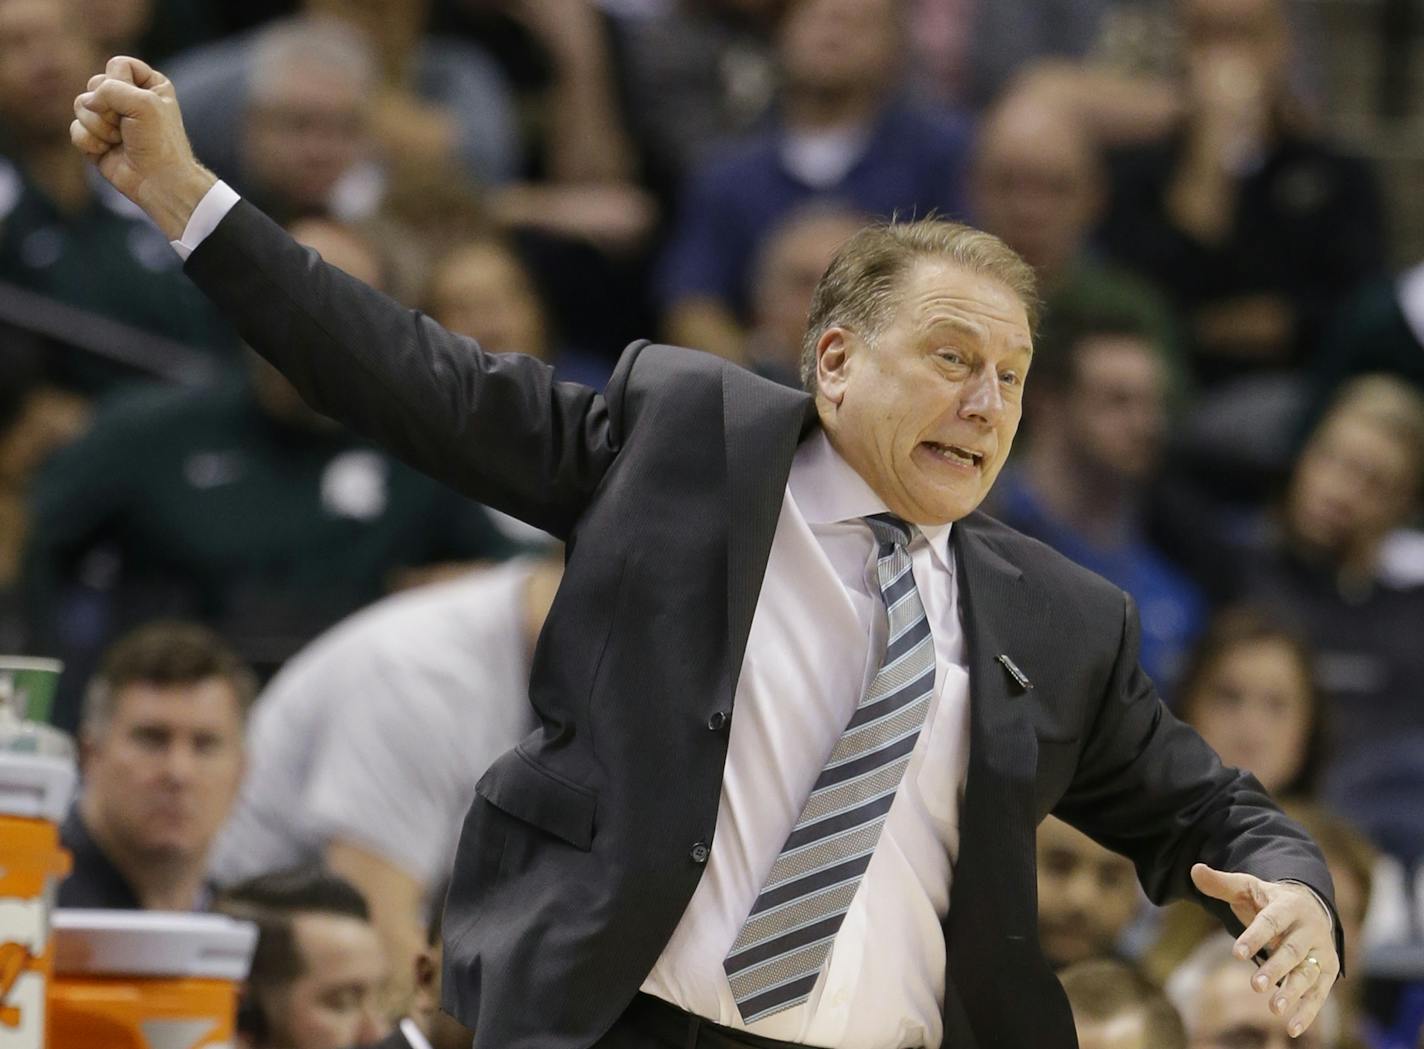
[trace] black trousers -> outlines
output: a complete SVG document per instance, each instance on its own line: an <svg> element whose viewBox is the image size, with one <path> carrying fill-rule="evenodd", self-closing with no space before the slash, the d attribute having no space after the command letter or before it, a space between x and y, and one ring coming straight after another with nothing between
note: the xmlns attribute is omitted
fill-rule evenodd
<svg viewBox="0 0 1424 1049"><path fill-rule="evenodd" d="M596 1043L593 1049L744 1049L797 1049L798 1044L763 1038L716 1024L682 1010L656 997L639 993L606 1035Z"/></svg>

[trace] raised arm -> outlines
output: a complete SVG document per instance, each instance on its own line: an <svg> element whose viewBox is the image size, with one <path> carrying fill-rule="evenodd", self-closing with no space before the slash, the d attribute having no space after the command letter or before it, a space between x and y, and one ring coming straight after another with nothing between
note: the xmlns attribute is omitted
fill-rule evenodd
<svg viewBox="0 0 1424 1049"><path fill-rule="evenodd" d="M608 399L582 386L554 383L551 368L526 356L485 354L473 341L455 335L344 274L295 242L251 205L239 201L192 253L185 271L220 306L249 343L287 375L311 406L344 422L415 466L473 497L562 537L566 536L608 468L620 442L619 396L632 354L610 382ZM72 139L118 190L141 207L173 242L182 240L195 210L218 181L194 159L171 82L136 58L112 58L76 100Z"/></svg>

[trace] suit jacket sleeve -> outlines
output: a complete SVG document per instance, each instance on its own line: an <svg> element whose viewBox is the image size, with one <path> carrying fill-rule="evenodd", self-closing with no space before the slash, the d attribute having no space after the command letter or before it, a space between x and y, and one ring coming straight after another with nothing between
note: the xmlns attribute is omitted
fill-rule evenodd
<svg viewBox="0 0 1424 1049"><path fill-rule="evenodd" d="M1198 901L1238 934L1243 929L1226 904L1202 896L1190 881L1190 867L1199 861L1221 870L1247 872L1268 881L1297 880L1315 891L1331 911L1338 953L1343 959L1343 938L1333 902L1333 885L1322 854L1303 830L1279 810L1253 775L1225 766L1197 733L1170 714L1138 664L1139 624L1134 604L1126 595L1120 645L1101 704L1091 725L1074 779L1054 813L1111 849L1133 858L1146 893L1156 903L1186 896Z"/></svg>
<svg viewBox="0 0 1424 1049"><path fill-rule="evenodd" d="M410 310L324 262L315 252L299 245L250 203L240 201L191 255L184 270L234 323L245 340L287 376L309 404L391 451L416 468L481 501L565 539L611 463L621 441L621 394L638 347L625 354L604 395L579 385L555 382L550 366L524 355L486 353L472 340L448 332L418 311Z"/></svg>

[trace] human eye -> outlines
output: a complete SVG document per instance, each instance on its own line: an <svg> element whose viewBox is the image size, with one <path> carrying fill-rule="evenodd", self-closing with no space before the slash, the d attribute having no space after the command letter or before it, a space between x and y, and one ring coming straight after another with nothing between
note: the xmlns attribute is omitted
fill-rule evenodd
<svg viewBox="0 0 1424 1049"><path fill-rule="evenodd" d="M942 348L935 353L939 358L949 364L957 365L961 365L965 363L965 358L961 352L952 348Z"/></svg>
<svg viewBox="0 0 1424 1049"><path fill-rule="evenodd" d="M1023 380L1017 371L1009 370L1000 373L1000 381L1009 386L1019 386Z"/></svg>

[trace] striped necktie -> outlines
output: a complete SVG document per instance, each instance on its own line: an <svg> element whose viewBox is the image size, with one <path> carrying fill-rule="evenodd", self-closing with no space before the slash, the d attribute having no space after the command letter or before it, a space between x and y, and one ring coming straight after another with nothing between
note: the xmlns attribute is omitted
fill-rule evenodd
<svg viewBox="0 0 1424 1049"><path fill-rule="evenodd" d="M878 544L877 575L889 622L888 643L879 668L821 773L723 965L744 1024L806 1001L867 868L934 695L935 657L930 627L911 572L909 526L890 514L865 517Z"/></svg>

